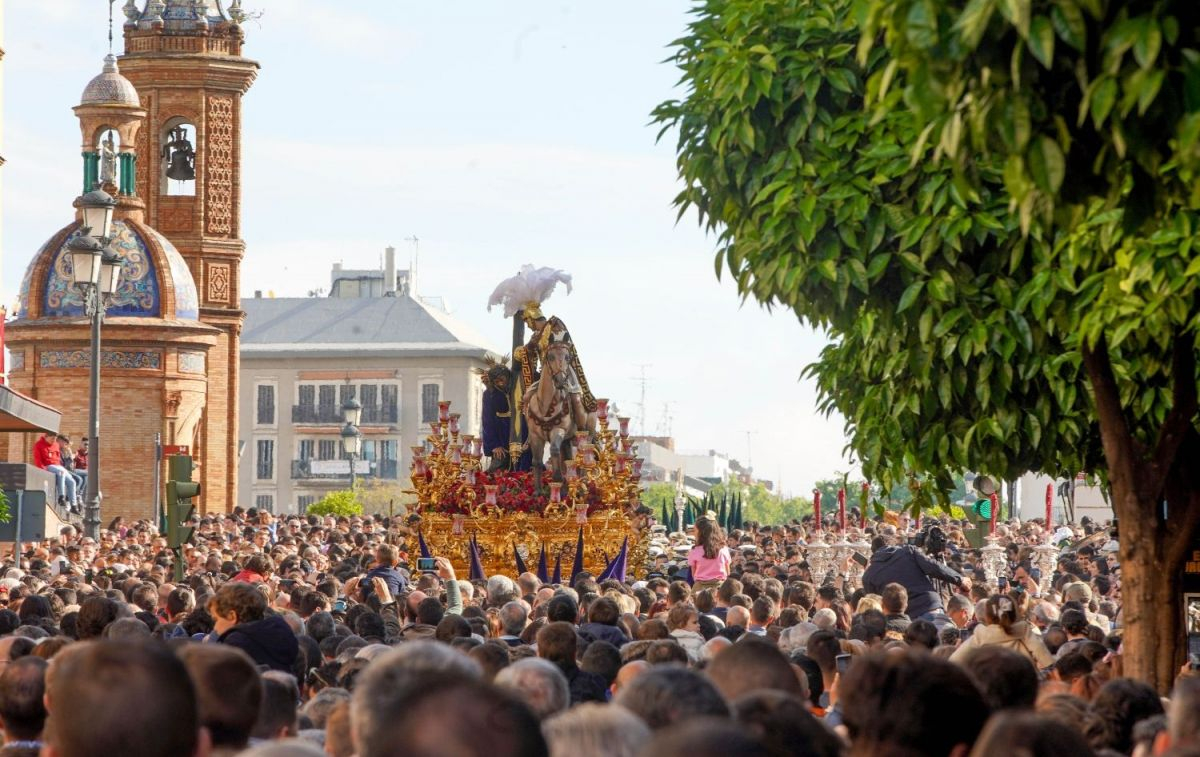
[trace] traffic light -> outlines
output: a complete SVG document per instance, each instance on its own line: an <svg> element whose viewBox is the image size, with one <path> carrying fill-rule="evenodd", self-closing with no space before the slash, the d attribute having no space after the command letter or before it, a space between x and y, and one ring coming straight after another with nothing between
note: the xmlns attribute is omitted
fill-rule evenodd
<svg viewBox="0 0 1200 757"><path fill-rule="evenodd" d="M193 461L189 455L173 455L168 458L168 478L166 486L166 513L168 546L175 554L175 581L183 581L184 565L181 545L190 542L194 529L190 523L195 512L195 506L191 500L200 494L200 484L192 481Z"/></svg>
<svg viewBox="0 0 1200 757"><path fill-rule="evenodd" d="M981 498L976 501L973 506L973 510L978 517L984 520L991 520L991 502L990 498Z"/></svg>

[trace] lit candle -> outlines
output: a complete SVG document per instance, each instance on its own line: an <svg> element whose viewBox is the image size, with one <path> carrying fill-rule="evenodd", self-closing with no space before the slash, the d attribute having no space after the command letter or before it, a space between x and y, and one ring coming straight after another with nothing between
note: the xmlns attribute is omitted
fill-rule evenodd
<svg viewBox="0 0 1200 757"><path fill-rule="evenodd" d="M497 500L498 485L490 484L484 485L485 495L485 504L492 506L496 506Z"/></svg>
<svg viewBox="0 0 1200 757"><path fill-rule="evenodd" d="M471 467L463 471L464 482L468 485L472 487L476 485L477 475L477 471Z"/></svg>
<svg viewBox="0 0 1200 757"><path fill-rule="evenodd" d="M574 460L566 460L564 463L564 476L568 479L573 479L577 477L577 466Z"/></svg>
<svg viewBox="0 0 1200 757"><path fill-rule="evenodd" d="M837 495L838 509L838 522L840 532L844 533L846 529L846 493L844 488L839 488Z"/></svg>
<svg viewBox="0 0 1200 757"><path fill-rule="evenodd" d="M451 401L441 401L438 403L439 411L439 420L442 422L447 422L450 418L449 409L451 405Z"/></svg>
<svg viewBox="0 0 1200 757"><path fill-rule="evenodd" d="M596 410L598 419L602 420L607 420L608 412L608 404L609 400L605 398L596 398Z"/></svg>
<svg viewBox="0 0 1200 757"><path fill-rule="evenodd" d="M562 484L558 482L552 482L549 484L550 496L550 503L561 503L561 492Z"/></svg>
<svg viewBox="0 0 1200 757"><path fill-rule="evenodd" d="M461 444L452 444L450 451L450 459L451 463L458 464L462 463Z"/></svg>
<svg viewBox="0 0 1200 757"><path fill-rule="evenodd" d="M867 482L863 482L862 487L862 492L860 506L860 528L866 531L868 518L867 510L869 499L869 485Z"/></svg>
<svg viewBox="0 0 1200 757"><path fill-rule="evenodd" d="M628 436L629 432L629 428L630 418L626 416L618 416L619 432L621 436Z"/></svg>
<svg viewBox="0 0 1200 757"><path fill-rule="evenodd" d="M449 423L450 433L454 435L458 435L460 430L459 426L460 422L460 414L454 413L449 415Z"/></svg>
<svg viewBox="0 0 1200 757"><path fill-rule="evenodd" d="M822 527L821 520L821 491L814 489L813 494L814 520L814 532L820 532Z"/></svg>
<svg viewBox="0 0 1200 757"><path fill-rule="evenodd" d="M1045 528L1048 533L1052 530L1052 508L1054 487L1053 483L1047 483L1046 487L1045 504Z"/></svg>

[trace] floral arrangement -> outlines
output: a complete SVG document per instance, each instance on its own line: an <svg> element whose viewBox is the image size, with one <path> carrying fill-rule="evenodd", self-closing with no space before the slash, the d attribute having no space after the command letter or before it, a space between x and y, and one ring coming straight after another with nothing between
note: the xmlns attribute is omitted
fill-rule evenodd
<svg viewBox="0 0 1200 757"><path fill-rule="evenodd" d="M474 509L481 509L486 512L494 510L504 513L520 513L544 515L547 507L551 505L549 490L552 479L552 472L543 470L543 494L539 497L535 489L535 483L532 471L504 471L493 473L477 472L474 486L462 481L443 492L440 498L425 505L423 509L449 515L467 515ZM612 505L604 502L600 489L593 482L581 481L574 486L584 486L583 496L575 500L587 503L589 515L607 509L612 509ZM495 506L487 504L487 485L497 486ZM567 497L564 490L563 502L558 506L566 506Z"/></svg>

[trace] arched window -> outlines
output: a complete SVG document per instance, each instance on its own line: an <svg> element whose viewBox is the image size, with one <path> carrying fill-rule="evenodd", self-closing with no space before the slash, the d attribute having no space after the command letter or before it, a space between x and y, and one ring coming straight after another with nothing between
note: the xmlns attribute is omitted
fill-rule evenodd
<svg viewBox="0 0 1200 757"><path fill-rule="evenodd" d="M195 139L196 131L195 126L183 118L177 117L167 121L162 134L160 194L176 196L195 196Z"/></svg>

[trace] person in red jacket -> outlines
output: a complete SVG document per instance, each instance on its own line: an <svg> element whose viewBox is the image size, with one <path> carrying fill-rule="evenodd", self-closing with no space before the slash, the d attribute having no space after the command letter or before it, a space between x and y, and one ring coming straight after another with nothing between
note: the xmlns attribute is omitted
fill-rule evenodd
<svg viewBox="0 0 1200 757"><path fill-rule="evenodd" d="M55 475L58 500L58 504L74 508L77 504L77 482L75 478L61 463L60 449L57 440L57 434L47 432L33 444L33 460L35 466L51 472Z"/></svg>

